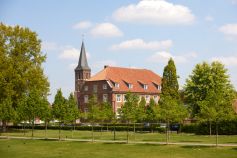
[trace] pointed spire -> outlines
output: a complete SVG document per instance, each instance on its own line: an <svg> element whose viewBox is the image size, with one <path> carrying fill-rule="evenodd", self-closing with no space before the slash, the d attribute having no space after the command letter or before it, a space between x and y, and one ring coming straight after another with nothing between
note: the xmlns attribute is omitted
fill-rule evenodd
<svg viewBox="0 0 237 158"><path fill-rule="evenodd" d="M80 54L78 65L76 68L76 70L90 70L90 67L88 65L86 54L84 43L84 41L82 41L81 49Z"/></svg>

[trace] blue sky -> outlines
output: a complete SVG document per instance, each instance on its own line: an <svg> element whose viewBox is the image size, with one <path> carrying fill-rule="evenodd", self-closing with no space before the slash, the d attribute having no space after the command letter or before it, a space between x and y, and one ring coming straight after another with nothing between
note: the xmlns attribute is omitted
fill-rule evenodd
<svg viewBox="0 0 237 158"><path fill-rule="evenodd" d="M205 61L210 62L216 60L223 62L226 66L231 77L232 84L237 88L237 0L209 0L205 1L195 0L145 0L141 1L135 0L111 1L107 0L93 1L72 0L68 1L64 0L0 0L0 21L9 25L19 25L28 27L32 30L37 32L39 37L42 41L42 51L47 54L47 60L44 66L45 73L48 77L50 82L50 92L49 101L52 102L57 88L62 88L65 98L74 90L74 69L78 61L80 48L83 34L89 64L92 70L92 75L103 69L104 65L127 67L143 68L150 69L162 76L163 69L170 57L174 57L179 77L180 88L184 85L187 78L196 64Z"/></svg>

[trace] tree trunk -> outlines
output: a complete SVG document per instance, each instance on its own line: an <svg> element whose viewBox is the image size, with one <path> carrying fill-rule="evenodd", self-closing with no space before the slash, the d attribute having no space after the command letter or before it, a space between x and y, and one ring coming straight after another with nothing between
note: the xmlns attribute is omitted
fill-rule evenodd
<svg viewBox="0 0 237 158"><path fill-rule="evenodd" d="M107 133L108 131L108 122L107 124Z"/></svg>
<svg viewBox="0 0 237 158"><path fill-rule="evenodd" d="M212 133L212 128L211 121L209 121L209 134L211 137Z"/></svg>
<svg viewBox="0 0 237 158"><path fill-rule="evenodd" d="M216 148L218 145L218 122L216 120Z"/></svg>
<svg viewBox="0 0 237 158"><path fill-rule="evenodd" d="M7 121L3 120L2 123L2 131L5 132L7 131Z"/></svg>
<svg viewBox="0 0 237 158"><path fill-rule="evenodd" d="M94 142L94 127L93 129L94 123L92 123L92 142Z"/></svg>
<svg viewBox="0 0 237 158"><path fill-rule="evenodd" d="M32 134L31 136L33 139L34 135L34 127L35 123L34 125L34 120L33 118L32 125Z"/></svg>
<svg viewBox="0 0 237 158"><path fill-rule="evenodd" d="M135 138L136 130L136 125L134 121L134 128L133 126L134 130L134 140L135 142L136 136Z"/></svg>
<svg viewBox="0 0 237 158"><path fill-rule="evenodd" d="M59 125L59 140L61 140L61 122Z"/></svg>
<svg viewBox="0 0 237 158"><path fill-rule="evenodd" d="M24 137L26 133L25 128L25 120L23 124L24 128L23 126L24 130L23 128L24 135Z"/></svg>
<svg viewBox="0 0 237 158"><path fill-rule="evenodd" d="M45 139L47 139L47 121L45 119Z"/></svg>
<svg viewBox="0 0 237 158"><path fill-rule="evenodd" d="M169 138L169 121L167 121L166 126L166 144L168 144Z"/></svg>
<svg viewBox="0 0 237 158"><path fill-rule="evenodd" d="M128 145L129 137L129 130L128 125L129 127L129 122L127 122L127 143Z"/></svg>
<svg viewBox="0 0 237 158"><path fill-rule="evenodd" d="M115 124L113 124L113 128L114 138L114 142L116 138L114 137L116 137L115 132Z"/></svg>

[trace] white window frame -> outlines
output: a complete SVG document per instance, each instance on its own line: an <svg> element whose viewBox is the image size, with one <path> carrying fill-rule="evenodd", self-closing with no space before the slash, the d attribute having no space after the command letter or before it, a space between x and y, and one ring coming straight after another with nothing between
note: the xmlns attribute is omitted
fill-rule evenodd
<svg viewBox="0 0 237 158"><path fill-rule="evenodd" d="M84 95L84 103L88 103L88 95Z"/></svg>
<svg viewBox="0 0 237 158"><path fill-rule="evenodd" d="M88 86L84 86L84 91L88 91Z"/></svg>
<svg viewBox="0 0 237 158"><path fill-rule="evenodd" d="M160 90L161 90L161 85L157 85L157 89Z"/></svg>
<svg viewBox="0 0 237 158"><path fill-rule="evenodd" d="M154 95L153 98L156 103L158 103L158 95Z"/></svg>
<svg viewBox="0 0 237 158"><path fill-rule="evenodd" d="M133 84L129 83L128 86L129 89L132 89L133 88Z"/></svg>
<svg viewBox="0 0 237 158"><path fill-rule="evenodd" d="M146 104L147 103L151 102L150 101L150 95L145 95Z"/></svg>
<svg viewBox="0 0 237 158"><path fill-rule="evenodd" d="M118 88L119 88L119 83L115 82L115 87Z"/></svg>
<svg viewBox="0 0 237 158"><path fill-rule="evenodd" d="M116 94L116 102L122 102L122 95L120 94Z"/></svg>
<svg viewBox="0 0 237 158"><path fill-rule="evenodd" d="M103 94L103 102L107 102L108 100L108 94Z"/></svg>
<svg viewBox="0 0 237 158"><path fill-rule="evenodd" d="M103 84L103 88L104 90L107 89L107 84Z"/></svg>
<svg viewBox="0 0 237 158"><path fill-rule="evenodd" d="M148 89L148 85L146 84L143 85L144 90L147 90Z"/></svg>

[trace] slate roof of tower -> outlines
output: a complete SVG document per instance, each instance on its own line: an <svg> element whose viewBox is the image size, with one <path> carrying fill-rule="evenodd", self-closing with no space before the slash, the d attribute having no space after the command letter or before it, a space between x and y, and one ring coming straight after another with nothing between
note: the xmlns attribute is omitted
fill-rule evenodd
<svg viewBox="0 0 237 158"><path fill-rule="evenodd" d="M114 91L126 92L130 91L130 92L159 93L160 93L160 90L156 87L161 85L161 77L157 74L150 70L144 69L125 68L117 67L113 67L107 66L101 71L89 79L88 81L95 81L106 80L110 82ZM115 87L115 83L119 83L119 88ZM144 85L146 85L149 87L146 89L144 89ZM132 84L132 88L129 88L129 84Z"/></svg>
<svg viewBox="0 0 237 158"><path fill-rule="evenodd" d="M82 42L81 49L79 58L78 65L75 70L83 70L81 69L86 70L90 70L90 67L88 65L86 54L84 43L82 40Z"/></svg>

